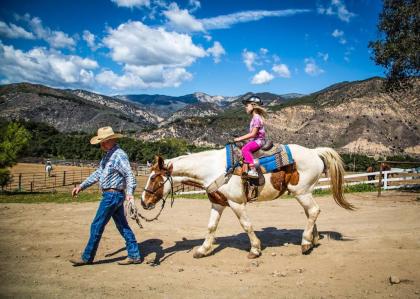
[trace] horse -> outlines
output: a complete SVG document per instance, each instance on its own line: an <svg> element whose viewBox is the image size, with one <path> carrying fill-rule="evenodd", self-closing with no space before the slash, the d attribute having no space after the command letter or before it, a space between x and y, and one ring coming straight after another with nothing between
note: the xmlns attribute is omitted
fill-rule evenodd
<svg viewBox="0 0 420 299"><path fill-rule="evenodd" d="M342 159L336 151L331 148L323 147L311 149L292 143L289 147L296 164L296 168L300 179L294 184L282 184L280 180L284 173L278 172L264 174L265 184L261 188L257 201L260 202L273 200L280 197L286 191L293 195L304 209L307 219L307 223L302 235L301 248L302 254L309 254L319 243L320 237L316 225L317 218L320 213L320 209L313 197L312 193L322 174L327 170L331 179L331 187L334 200L341 207L348 210L355 210L354 206L345 199L343 194L344 170ZM145 188L141 195L141 204L144 209L149 210L153 209L160 200L167 197L173 189L173 184L179 183L198 186L205 188L212 184L216 179L225 173L226 161L226 153L224 149L199 152L166 160L158 155L146 183ZM247 257L251 259L259 257L261 253L261 244L254 231L246 210L247 198L243 188L243 184L239 175L233 175L228 182L223 185L215 192L207 194L212 204L207 234L203 243L194 251L193 258L200 258L212 254L216 230L224 209L228 206L232 209L250 240L251 247Z"/></svg>
<svg viewBox="0 0 420 299"><path fill-rule="evenodd" d="M50 176L51 178L53 168L51 164L52 163L47 163L45 167L45 170L49 178Z"/></svg>

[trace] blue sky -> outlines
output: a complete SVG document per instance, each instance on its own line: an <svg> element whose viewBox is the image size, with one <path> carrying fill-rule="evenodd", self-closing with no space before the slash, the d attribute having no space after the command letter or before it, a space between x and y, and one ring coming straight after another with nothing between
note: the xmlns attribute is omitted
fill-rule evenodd
<svg viewBox="0 0 420 299"><path fill-rule="evenodd" d="M235 96L249 91L256 92L266 91L281 94L293 92L310 93L342 81L362 80L374 76L383 76L383 70L372 62L367 44L378 36L376 27L378 16L382 8L382 2L378 0L252 1L187 0L183 1L155 0L49 1L3 1L0 13L0 82L4 84L24 81L62 88L80 88L110 95L135 93L181 95L199 91L214 95Z"/></svg>

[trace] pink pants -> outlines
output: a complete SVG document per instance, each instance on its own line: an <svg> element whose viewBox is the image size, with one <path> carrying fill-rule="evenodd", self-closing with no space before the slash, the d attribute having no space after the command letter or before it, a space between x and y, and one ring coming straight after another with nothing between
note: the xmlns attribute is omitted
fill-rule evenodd
<svg viewBox="0 0 420 299"><path fill-rule="evenodd" d="M252 153L260 149L260 145L256 142L254 141L250 141L243 146L241 150L244 158L244 162L249 164L252 165L254 164Z"/></svg>

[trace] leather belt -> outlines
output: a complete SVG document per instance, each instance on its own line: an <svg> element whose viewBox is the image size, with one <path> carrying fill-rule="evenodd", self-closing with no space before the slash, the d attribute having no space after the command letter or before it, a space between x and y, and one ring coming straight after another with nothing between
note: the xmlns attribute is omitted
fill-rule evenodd
<svg viewBox="0 0 420 299"><path fill-rule="evenodd" d="M124 193L124 190L122 190L111 188L107 188L109 189L103 189L102 192L119 192Z"/></svg>

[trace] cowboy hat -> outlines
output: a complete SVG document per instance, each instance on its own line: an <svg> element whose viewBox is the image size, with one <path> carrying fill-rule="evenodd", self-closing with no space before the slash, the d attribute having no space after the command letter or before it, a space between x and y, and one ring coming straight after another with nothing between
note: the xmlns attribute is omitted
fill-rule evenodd
<svg viewBox="0 0 420 299"><path fill-rule="evenodd" d="M103 127L98 129L97 134L97 136L94 136L90 141L91 144L97 144L111 139L115 139L123 137L123 135L118 133L114 133L112 127L107 126L109 127Z"/></svg>

